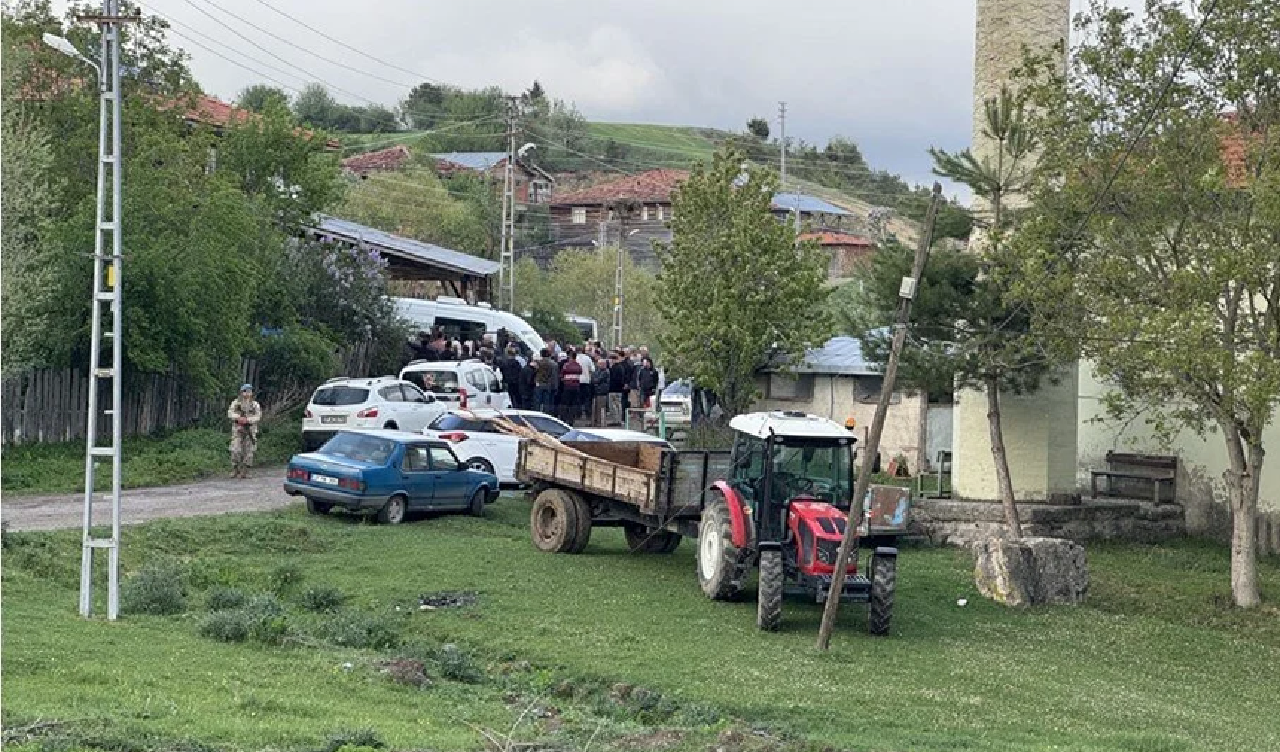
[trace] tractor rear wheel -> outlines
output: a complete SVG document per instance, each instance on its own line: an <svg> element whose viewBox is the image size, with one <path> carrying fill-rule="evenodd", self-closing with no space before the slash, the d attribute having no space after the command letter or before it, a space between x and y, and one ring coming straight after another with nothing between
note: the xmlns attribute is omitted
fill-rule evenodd
<svg viewBox="0 0 1280 752"><path fill-rule="evenodd" d="M872 578L869 606L868 626L871 634L881 636L888 634L890 626L896 583L896 557L888 556L873 556L870 569Z"/></svg>
<svg viewBox="0 0 1280 752"><path fill-rule="evenodd" d="M591 506L580 494L570 491L566 491L574 506L576 523L573 542L567 553L575 554L580 553L585 549L589 542L593 525Z"/></svg>
<svg viewBox="0 0 1280 752"><path fill-rule="evenodd" d="M717 493L707 504L703 511L699 527L697 569L699 584L706 595L715 600L729 600L739 595L751 555L750 549L740 549L732 543L731 519L727 501Z"/></svg>
<svg viewBox="0 0 1280 752"><path fill-rule="evenodd" d="M670 554L678 547L682 537L677 533L664 530L656 530L642 525L628 524L623 527L627 544L631 552L636 553L659 554Z"/></svg>
<svg viewBox="0 0 1280 752"><path fill-rule="evenodd" d="M781 625L784 579L785 575L781 550L765 550L760 553L759 571L757 626L764 631L777 631Z"/></svg>
<svg viewBox="0 0 1280 752"><path fill-rule="evenodd" d="M557 488L548 488L538 494L532 505L530 523L532 540L535 547L544 552L563 553L571 553L578 536L579 523L578 518L578 507L573 494Z"/></svg>

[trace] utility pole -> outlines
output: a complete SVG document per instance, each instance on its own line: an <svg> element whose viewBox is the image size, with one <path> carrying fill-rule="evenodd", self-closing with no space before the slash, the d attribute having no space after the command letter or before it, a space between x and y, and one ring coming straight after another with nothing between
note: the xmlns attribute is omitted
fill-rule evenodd
<svg viewBox="0 0 1280 752"><path fill-rule="evenodd" d="M514 219L515 213L514 190L514 165L516 157L515 138L517 111L517 97L508 95L506 132L508 149L504 172L504 183L502 205L502 218L498 303L498 308L514 312Z"/></svg>
<svg viewBox="0 0 1280 752"><path fill-rule="evenodd" d="M612 330L613 348L622 348L622 318L624 255L626 251L627 236L625 226L625 217L628 206L624 203L618 203L616 209L619 219L619 241L616 259L614 300Z"/></svg>
<svg viewBox="0 0 1280 752"><path fill-rule="evenodd" d="M107 619L116 620L119 612L119 583L122 440L122 288L122 174L120 56L122 22L136 22L138 18L119 16L118 0L104 0L101 16L77 16L78 21L97 23L101 30L99 80L100 97L99 150L95 227L90 356L80 594L79 614L90 617L93 605L93 550L103 548L109 552ZM94 538L92 505L99 462L111 467L111 537ZM98 446L99 415L111 418L111 442L105 446ZM110 389L110 408L103 408L99 391ZM104 339L110 341L110 360L104 363L103 352ZM110 327L105 329L103 305L110 305ZM110 188L106 183L110 172Z"/></svg>
<svg viewBox="0 0 1280 752"><path fill-rule="evenodd" d="M938 205L941 197L941 185L935 181L924 226L915 255L911 275L902 280L897 318L889 359L884 372L880 398L874 416L850 505L850 518L842 538L829 591L824 608L817 644L819 650L827 650L847 575L847 564L864 521L865 501L888 410L895 386L900 355L903 348L910 316L911 305L926 264L932 240Z"/></svg>
<svg viewBox="0 0 1280 752"><path fill-rule="evenodd" d="M780 187L782 193L787 194L787 160L786 117L786 102L779 101L779 110L780 140L781 151L780 170ZM795 213L795 229L798 237L801 227L801 221L797 197L796 202Z"/></svg>

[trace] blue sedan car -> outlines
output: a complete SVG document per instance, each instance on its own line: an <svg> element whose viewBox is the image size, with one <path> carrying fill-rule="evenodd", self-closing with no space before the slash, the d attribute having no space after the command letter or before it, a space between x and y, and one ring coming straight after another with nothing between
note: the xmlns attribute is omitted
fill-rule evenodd
<svg viewBox="0 0 1280 752"><path fill-rule="evenodd" d="M499 490L498 478L490 473L466 468L453 453L447 442L408 432L372 429L340 432L315 452L296 455L289 462L284 489L289 495L306 497L308 511L313 514L325 514L336 506L352 511L374 511L380 523L399 524L409 511L429 511L464 510L476 516L483 515L485 505L496 500Z"/></svg>

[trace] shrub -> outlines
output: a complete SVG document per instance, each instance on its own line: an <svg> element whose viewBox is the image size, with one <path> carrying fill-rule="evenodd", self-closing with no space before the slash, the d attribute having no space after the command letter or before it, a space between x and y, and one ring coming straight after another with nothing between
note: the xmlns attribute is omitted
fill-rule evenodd
<svg viewBox="0 0 1280 752"><path fill-rule="evenodd" d="M330 736L326 744L322 748L322 752L337 752L344 749L357 748L382 749L387 746L374 729L370 728L340 731Z"/></svg>
<svg viewBox="0 0 1280 752"><path fill-rule="evenodd" d="M337 646L353 648L384 649L397 647L400 643L400 637L395 627L385 618L348 613L334 616L320 623L314 635L316 638Z"/></svg>
<svg viewBox="0 0 1280 752"><path fill-rule="evenodd" d="M285 562L275 567L267 576L268 586L276 595L287 593L303 581L303 572L296 562Z"/></svg>
<svg viewBox="0 0 1280 752"><path fill-rule="evenodd" d="M401 658L389 661L383 664L383 671L392 682L417 687L422 687L431 685L431 679L427 674L425 664L421 661Z"/></svg>
<svg viewBox="0 0 1280 752"><path fill-rule="evenodd" d="M186 610L186 601L183 580L183 572L181 566L172 562L156 562L148 564L127 579L121 589L121 608L124 613L166 615L181 613Z"/></svg>
<svg viewBox="0 0 1280 752"><path fill-rule="evenodd" d="M303 592L301 599L301 604L304 609L314 612L336 612L346 600L346 595L336 588L328 587L312 587Z"/></svg>
<svg viewBox="0 0 1280 752"><path fill-rule="evenodd" d="M261 392L279 396L301 385L312 385L322 382L336 372L338 368L334 342L319 333L296 327L288 327L278 334L264 338L261 344L260 367L257 386Z"/></svg>
<svg viewBox="0 0 1280 752"><path fill-rule="evenodd" d="M236 588L218 587L209 591L206 597L206 606L209 611L221 611L238 608L244 605L248 598L247 594Z"/></svg>
<svg viewBox="0 0 1280 752"><path fill-rule="evenodd" d="M450 680L471 684L480 683L484 677L480 667L472 656L454 644L449 643L440 647L434 656L436 664L441 675Z"/></svg>
<svg viewBox="0 0 1280 752"><path fill-rule="evenodd" d="M242 642L248 639L251 631L251 619L248 613L242 610L221 610L207 615L200 625L199 632L203 637L223 642Z"/></svg>
<svg viewBox="0 0 1280 752"><path fill-rule="evenodd" d="M202 636L224 642L240 642L251 640L269 645L281 645L290 635L289 625L283 605L272 595L263 594L245 598L239 607L216 611L208 615L201 624L200 629Z"/></svg>

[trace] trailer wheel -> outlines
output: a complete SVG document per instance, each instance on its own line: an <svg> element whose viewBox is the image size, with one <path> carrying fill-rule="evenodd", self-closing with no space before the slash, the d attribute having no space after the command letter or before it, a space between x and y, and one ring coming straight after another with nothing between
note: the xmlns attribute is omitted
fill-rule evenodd
<svg viewBox="0 0 1280 752"><path fill-rule="evenodd" d="M784 568L781 550L765 550L760 553L759 570L757 627L764 631L777 631L781 625L784 578Z"/></svg>
<svg viewBox="0 0 1280 752"><path fill-rule="evenodd" d="M628 524L623 527L627 544L631 552L636 553L659 554L668 554L674 552L680 543L682 536L677 533L664 530L658 530L635 524Z"/></svg>
<svg viewBox="0 0 1280 752"><path fill-rule="evenodd" d="M896 583L896 556L872 556L871 568L872 579L869 606L868 626L871 634L881 636L888 634L890 626Z"/></svg>
<svg viewBox="0 0 1280 752"><path fill-rule="evenodd" d="M574 508L574 517L576 521L573 540L567 552L573 554L581 553L587 546L591 536L592 528L592 512L589 504L580 494L570 491L563 492L569 496Z"/></svg>
<svg viewBox="0 0 1280 752"><path fill-rule="evenodd" d="M715 600L729 600L738 596L742 588L742 582L751 558L751 550L739 550L732 542L731 520L727 502L717 494L708 502L703 511L699 527L697 569L699 584L706 595Z"/></svg>
<svg viewBox="0 0 1280 752"><path fill-rule="evenodd" d="M561 553L570 553L578 535L578 507L572 495L560 489L548 488L539 493L532 505L530 523L532 541L536 548L544 552Z"/></svg>

